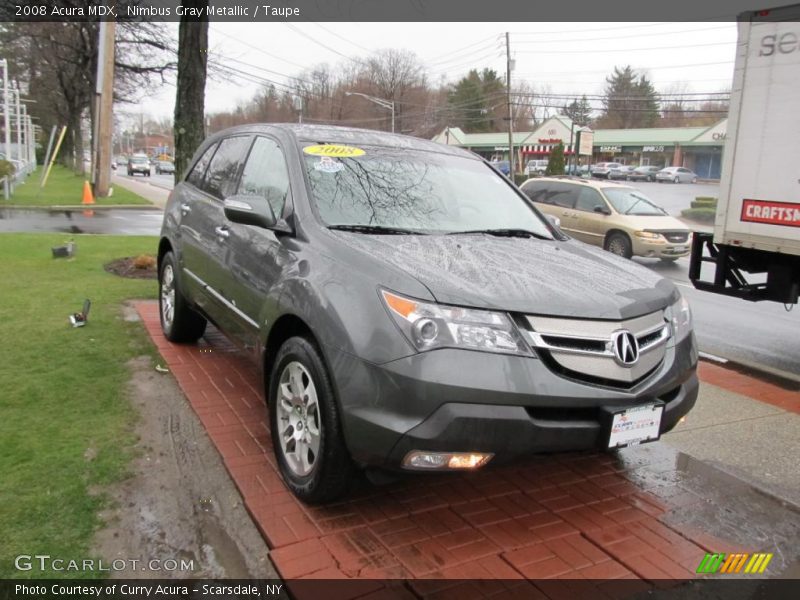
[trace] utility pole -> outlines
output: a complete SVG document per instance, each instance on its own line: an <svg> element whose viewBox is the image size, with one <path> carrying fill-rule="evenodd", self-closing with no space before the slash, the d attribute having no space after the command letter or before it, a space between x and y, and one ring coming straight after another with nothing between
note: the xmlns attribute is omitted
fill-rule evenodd
<svg viewBox="0 0 800 600"><path fill-rule="evenodd" d="M511 78L512 64L510 50L510 35L507 31L505 35L506 41L507 65L507 76L506 80L507 88L508 122L509 163L510 175L513 182L515 174L515 156L513 140L513 113L511 99Z"/></svg>
<svg viewBox="0 0 800 600"><path fill-rule="evenodd" d="M99 95L97 116L98 122L97 133L95 175L95 197L107 197L110 189L113 122L113 102L115 43L115 20L100 21L99 42L100 54L98 64L98 78L96 91Z"/></svg>

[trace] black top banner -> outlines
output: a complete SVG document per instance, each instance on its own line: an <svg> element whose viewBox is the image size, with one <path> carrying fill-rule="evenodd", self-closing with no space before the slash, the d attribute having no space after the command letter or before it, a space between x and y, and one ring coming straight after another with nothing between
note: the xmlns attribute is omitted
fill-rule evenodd
<svg viewBox="0 0 800 600"><path fill-rule="evenodd" d="M555 2L548 0L387 0L210 0L206 2L195 0L3 0L0 4L0 21L93 21L114 19L120 21L162 21L199 20L242 22L528 22L559 21L563 22L644 21L686 22L691 21L734 21L742 13L762 13L781 4L779 0L774 4L761 5L765 0L672 0L665 2L634 0L575 0L564 2Z"/></svg>

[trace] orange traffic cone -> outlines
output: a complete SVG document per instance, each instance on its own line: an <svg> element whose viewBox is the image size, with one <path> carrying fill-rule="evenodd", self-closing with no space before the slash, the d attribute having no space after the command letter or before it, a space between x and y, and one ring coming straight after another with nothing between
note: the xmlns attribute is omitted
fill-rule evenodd
<svg viewBox="0 0 800 600"><path fill-rule="evenodd" d="M83 191L83 195L82 204L94 204L95 202L89 182L85 180Z"/></svg>

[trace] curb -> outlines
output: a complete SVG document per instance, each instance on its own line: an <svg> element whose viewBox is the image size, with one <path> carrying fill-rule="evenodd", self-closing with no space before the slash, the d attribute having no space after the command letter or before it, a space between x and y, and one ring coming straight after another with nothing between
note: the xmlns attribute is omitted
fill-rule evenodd
<svg viewBox="0 0 800 600"><path fill-rule="evenodd" d="M800 376L786 371L740 359L730 359L726 357L716 357L702 352L698 360L716 365L775 385L790 391L800 391Z"/></svg>
<svg viewBox="0 0 800 600"><path fill-rule="evenodd" d="M28 210L39 211L74 211L97 210L110 210L114 209L127 210L145 210L162 211L162 208L154 204L136 205L125 204L117 205L100 205L96 204L86 205L81 204L77 205L39 205L35 206L21 205L8 205L0 204L0 209Z"/></svg>

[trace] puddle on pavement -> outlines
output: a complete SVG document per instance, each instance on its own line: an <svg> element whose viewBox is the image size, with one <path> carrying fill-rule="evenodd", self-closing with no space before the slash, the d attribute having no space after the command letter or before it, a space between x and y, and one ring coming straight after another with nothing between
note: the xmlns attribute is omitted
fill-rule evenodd
<svg viewBox="0 0 800 600"><path fill-rule="evenodd" d="M761 486L757 486L711 464L674 450L663 444L658 443L619 451L618 458L628 476L637 486L661 499L671 509L662 519L669 525L674 525L677 530L694 530L701 531L748 552L773 552L775 556L770 567L770 576L794 572L800 563L800 507L773 495Z"/></svg>

